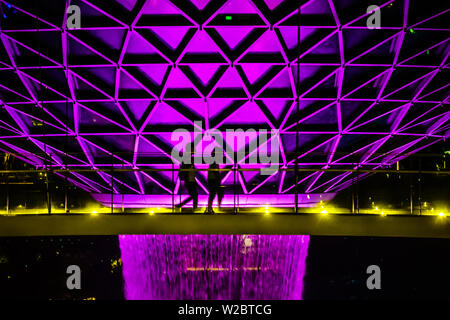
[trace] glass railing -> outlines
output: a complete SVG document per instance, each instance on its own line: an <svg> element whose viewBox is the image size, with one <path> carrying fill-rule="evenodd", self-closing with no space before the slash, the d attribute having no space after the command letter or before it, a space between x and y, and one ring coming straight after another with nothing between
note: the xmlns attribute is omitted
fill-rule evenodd
<svg viewBox="0 0 450 320"><path fill-rule="evenodd" d="M207 164L194 162L193 166L181 166L165 159L162 154L148 153L135 155L115 153L101 159L85 159L79 154L60 155L48 154L33 154L34 165L23 162L20 158L31 158L31 155L17 154L1 154L0 179L0 214L148 214L178 214L203 213L212 209L214 213L235 214L244 213L272 214L283 213L300 214L311 213L318 214L447 215L449 211L450 175L449 154L414 154L392 163L378 163L376 159L386 159L386 155L372 154L372 161L327 163L327 154L312 153L295 161L295 154L272 171L267 172L264 165L245 163L225 163L213 168ZM146 164L138 163L144 158ZM196 198L197 208L193 207Z"/></svg>

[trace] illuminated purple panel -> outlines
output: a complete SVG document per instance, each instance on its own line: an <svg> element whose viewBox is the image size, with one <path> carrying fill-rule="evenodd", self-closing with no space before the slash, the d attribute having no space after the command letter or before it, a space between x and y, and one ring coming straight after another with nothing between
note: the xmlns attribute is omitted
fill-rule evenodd
<svg viewBox="0 0 450 320"><path fill-rule="evenodd" d="M302 300L303 282L306 270L306 260L310 236L295 235L129 235L119 235L123 269L125 297L130 300L177 300L181 299L196 300Z"/></svg>
<svg viewBox="0 0 450 320"><path fill-rule="evenodd" d="M16 154L38 168L140 169L145 168L177 169L179 165L172 166L171 150L182 147L170 138L174 130L183 128L193 133L195 121L202 121L201 133L213 129L225 134L227 129L277 130L279 168L294 169L297 158L301 169L374 169L386 167L450 136L449 12L445 1L439 1L430 8L427 0L363 1L312 0L308 1L280 0L115 0L104 2L97 0L74 0L69 3L81 9L81 29L68 31L64 24L67 1L42 0L37 8L32 1L0 1L0 150ZM268 164L259 159L254 172L244 171L234 180L233 175L224 173L223 180L229 194L240 193L251 199L269 194L289 197L297 191L302 199L315 194L334 194L369 174L325 172L301 172L297 178L292 171L280 172L266 178L258 171ZM114 179L107 173L70 173L67 178L81 188L99 194L138 195L152 203L160 196L183 195L177 173L159 172L114 173ZM230 168L248 169L249 153L261 151L241 142L232 145L231 152L246 151L245 161L229 163ZM381 15L380 29L367 29L368 4L378 4ZM206 195L206 175L198 173L199 189ZM201 153L206 144L195 149Z"/></svg>

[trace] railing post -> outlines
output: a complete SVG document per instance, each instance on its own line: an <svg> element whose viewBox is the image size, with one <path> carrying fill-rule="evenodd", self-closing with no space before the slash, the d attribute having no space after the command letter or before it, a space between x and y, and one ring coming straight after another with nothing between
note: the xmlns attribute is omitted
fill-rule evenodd
<svg viewBox="0 0 450 320"><path fill-rule="evenodd" d="M418 186L418 190L419 208L419 215L423 214L422 213L422 190L421 186L422 182L422 177L421 173L422 165L422 160L423 159L419 158L419 171Z"/></svg>
<svg viewBox="0 0 450 320"><path fill-rule="evenodd" d="M172 198L172 203L171 207L172 211L172 214L174 214L175 205L174 203L176 182L175 183L174 173L175 171L174 166L174 162L172 158Z"/></svg>
<svg viewBox="0 0 450 320"><path fill-rule="evenodd" d="M6 175L6 214L9 214L9 176L7 172Z"/></svg>
<svg viewBox="0 0 450 320"><path fill-rule="evenodd" d="M233 182L233 194L234 198L233 205L233 213L236 214L237 214L236 205L236 172L237 166L233 165L234 169L233 176L234 181Z"/></svg>
<svg viewBox="0 0 450 320"><path fill-rule="evenodd" d="M355 212L355 193L354 178L352 178L352 196L351 213L354 214Z"/></svg>
<svg viewBox="0 0 450 320"><path fill-rule="evenodd" d="M359 195L359 174L358 169L359 171L359 164L357 167L356 184L356 206L357 214L361 213L360 212L360 208Z"/></svg>

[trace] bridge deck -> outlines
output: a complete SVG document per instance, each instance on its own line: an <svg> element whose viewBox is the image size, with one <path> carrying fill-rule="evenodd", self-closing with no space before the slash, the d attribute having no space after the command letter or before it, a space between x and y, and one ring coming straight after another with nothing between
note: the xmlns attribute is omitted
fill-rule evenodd
<svg viewBox="0 0 450 320"><path fill-rule="evenodd" d="M255 214L223 215L179 214L156 214L151 216L146 214L108 215L69 215L32 215L0 216L0 237L24 236L105 235L130 234L299 234L337 236L366 236L397 237L450 238L450 219L445 217L425 216L410 216L346 215L342 214L336 215L304 214L300 215L282 214L259 215Z"/></svg>

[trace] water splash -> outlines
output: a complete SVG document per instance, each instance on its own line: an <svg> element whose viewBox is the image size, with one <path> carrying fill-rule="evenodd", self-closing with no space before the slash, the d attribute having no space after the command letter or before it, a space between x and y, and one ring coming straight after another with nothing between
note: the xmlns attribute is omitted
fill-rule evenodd
<svg viewBox="0 0 450 320"><path fill-rule="evenodd" d="M166 300L190 299L197 300L298 300L302 298L304 272L309 240L309 236L295 235L120 235L119 238L123 265L124 287L126 299L153 300L157 299Z"/></svg>

